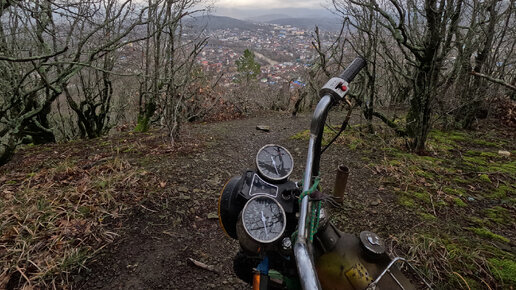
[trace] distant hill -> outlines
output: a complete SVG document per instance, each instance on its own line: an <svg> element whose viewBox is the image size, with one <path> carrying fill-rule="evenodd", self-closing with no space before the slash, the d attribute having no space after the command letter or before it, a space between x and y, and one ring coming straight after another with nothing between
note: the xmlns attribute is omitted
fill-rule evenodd
<svg viewBox="0 0 516 290"><path fill-rule="evenodd" d="M313 30L317 24L320 30L327 31L335 32L340 30L341 26L341 20L337 18L282 18L280 19L276 19L266 22L268 23L282 25L289 25L300 28L309 30Z"/></svg>
<svg viewBox="0 0 516 290"><path fill-rule="evenodd" d="M238 28L244 30L257 30L260 26L247 21L239 20L234 18L222 16L210 15L206 15L204 16L200 16L187 20L187 24L191 25L195 27L202 27L202 28L206 27L206 30L210 31L212 30L223 29Z"/></svg>
<svg viewBox="0 0 516 290"><path fill-rule="evenodd" d="M267 8L267 5L262 5L265 7L261 9L228 8L230 7L215 7L214 14L219 15L231 17L244 20L250 19L256 21L253 19L264 15L278 15L281 17L275 17L276 19L285 18L306 18L333 17L334 15L331 11L321 6L320 8Z"/></svg>
<svg viewBox="0 0 516 290"><path fill-rule="evenodd" d="M329 31L334 32L339 30L341 23L339 18L322 17L312 18L296 18L284 17L286 15L280 14L270 14L249 18L250 21L246 21L224 16L210 15L205 15L191 18L186 21L186 25L190 25L196 28L206 28L207 31L211 31L221 29L230 29L237 28L243 30L256 30L262 26L254 23L276 24L281 25L289 25L303 29L309 30L313 30L317 24L322 31ZM277 18L275 17L283 17L285 18ZM251 21L256 23L249 22Z"/></svg>
<svg viewBox="0 0 516 290"><path fill-rule="evenodd" d="M272 21L277 19L281 19L292 18L288 15L284 14L265 14L267 15L262 15L250 17L245 20L247 20L251 22L267 22Z"/></svg>

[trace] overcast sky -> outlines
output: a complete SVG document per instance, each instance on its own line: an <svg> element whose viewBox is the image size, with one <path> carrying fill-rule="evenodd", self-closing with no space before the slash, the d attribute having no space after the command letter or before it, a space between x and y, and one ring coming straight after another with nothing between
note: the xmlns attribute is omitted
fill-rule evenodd
<svg viewBox="0 0 516 290"><path fill-rule="evenodd" d="M315 8L319 9L322 8L322 3L328 2L324 0L215 0L215 7L231 8L244 9L261 9L268 8L266 9L285 8Z"/></svg>

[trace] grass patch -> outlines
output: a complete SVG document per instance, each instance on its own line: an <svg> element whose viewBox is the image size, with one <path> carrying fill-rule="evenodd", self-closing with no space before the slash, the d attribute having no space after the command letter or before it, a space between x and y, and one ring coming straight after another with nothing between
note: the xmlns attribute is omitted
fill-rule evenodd
<svg viewBox="0 0 516 290"><path fill-rule="evenodd" d="M310 130L306 130L299 132L291 136L290 138L296 140L309 140L310 134Z"/></svg>
<svg viewBox="0 0 516 290"><path fill-rule="evenodd" d="M421 219L429 221L433 221L437 220L437 217L436 216L432 214L424 213L423 214L422 212L418 214L423 218Z"/></svg>
<svg viewBox="0 0 516 290"><path fill-rule="evenodd" d="M447 193L451 195L458 196L464 196L466 192L466 190L462 188L458 187L444 187L443 190L446 194Z"/></svg>
<svg viewBox="0 0 516 290"><path fill-rule="evenodd" d="M332 130L329 126L325 126L324 128L323 135L323 139L321 143L323 147L324 146L328 145L329 141L335 136L336 132ZM296 140L309 140L310 136L310 130L304 130L293 135L289 138ZM339 139L343 139L343 136L346 135L347 131L345 131L340 137L339 135ZM356 142L360 142L361 141L356 138L352 138L359 141ZM349 138L349 135L345 137ZM357 144L354 149L356 149Z"/></svg>
<svg viewBox="0 0 516 290"><path fill-rule="evenodd" d="M484 212L487 218L493 222L495 223L502 224L508 224L512 222L513 221L508 210L500 206L496 206L488 209L485 209Z"/></svg>
<svg viewBox="0 0 516 290"><path fill-rule="evenodd" d="M488 238L507 243L509 243L510 240L505 237L502 236L491 232L490 230L484 227L480 228L476 228L470 227L469 228L465 228L467 229L482 237Z"/></svg>
<svg viewBox="0 0 516 290"><path fill-rule="evenodd" d="M503 199L507 197L509 193L510 194L513 193L513 195L516 191L516 190L506 185L499 185L497 189L496 187L495 189L489 197L495 199Z"/></svg>
<svg viewBox="0 0 516 290"><path fill-rule="evenodd" d="M453 198L453 200L455 204L456 205L460 207L467 207L468 205L461 199L457 197Z"/></svg>
<svg viewBox="0 0 516 290"><path fill-rule="evenodd" d="M398 200L400 204L401 205L410 208L414 208L416 205L415 200L405 195L401 195Z"/></svg>
<svg viewBox="0 0 516 290"><path fill-rule="evenodd" d="M151 186L146 182L142 182L139 169L132 166L123 158L112 158L102 162L92 161L92 167L87 169L76 160L66 159L59 161L52 167L43 168L36 173L23 174L28 177L18 183L6 183L0 186L0 191L5 194L1 200L0 229L3 251L0 261L4 268L4 279L16 279L11 282L18 288L30 284L38 288L50 288L56 280L67 281L69 273L83 267L87 260L103 245L112 241L115 236L104 221L107 217L116 218L127 205L137 203L140 199L130 193L129 187L134 190L140 186ZM21 279L15 277L25 277Z"/></svg>
<svg viewBox="0 0 516 290"><path fill-rule="evenodd" d="M516 161L511 161L513 162L500 162L492 164L489 165L487 169L488 172L493 173L507 174L508 175L516 176Z"/></svg>
<svg viewBox="0 0 516 290"><path fill-rule="evenodd" d="M507 259L502 259L492 258L488 260L491 268L491 272L505 283L509 285L516 286L516 261Z"/></svg>
<svg viewBox="0 0 516 290"><path fill-rule="evenodd" d="M504 143L500 144L499 142L493 142L482 139L474 139L470 141L477 145L479 145L489 147L498 147Z"/></svg>
<svg viewBox="0 0 516 290"><path fill-rule="evenodd" d="M488 175L486 174L481 174L480 176L479 174L479 179L484 182L491 183L492 183L492 182Z"/></svg>
<svg viewBox="0 0 516 290"><path fill-rule="evenodd" d="M418 199L425 202L425 203L429 203L431 202L430 195L428 192L415 192L411 194Z"/></svg>

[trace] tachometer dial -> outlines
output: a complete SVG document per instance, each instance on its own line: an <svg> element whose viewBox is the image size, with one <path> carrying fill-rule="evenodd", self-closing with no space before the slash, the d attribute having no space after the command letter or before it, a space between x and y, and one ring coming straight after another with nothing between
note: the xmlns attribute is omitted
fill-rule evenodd
<svg viewBox="0 0 516 290"><path fill-rule="evenodd" d="M291 174L294 167L294 164L292 156L288 150L281 146L272 144L268 144L261 148L257 154L256 161L257 168L259 173L265 178L274 181L280 181L285 179Z"/></svg>
<svg viewBox="0 0 516 290"><path fill-rule="evenodd" d="M242 214L242 223L247 234L253 239L261 243L270 243L275 241L282 236L286 226L286 217L285 212L279 203L274 199L265 195L260 195L249 200L244 207Z"/></svg>

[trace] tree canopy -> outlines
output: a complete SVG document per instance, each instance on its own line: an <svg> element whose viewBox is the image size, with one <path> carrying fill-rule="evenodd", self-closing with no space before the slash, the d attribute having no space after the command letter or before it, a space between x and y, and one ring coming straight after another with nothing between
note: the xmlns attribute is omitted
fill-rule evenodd
<svg viewBox="0 0 516 290"><path fill-rule="evenodd" d="M257 79L259 77L261 70L260 64L255 61L254 54L250 49L246 49L243 54L237 61L236 59L237 70L239 73L238 80L236 81L240 82L244 81L247 85L251 80Z"/></svg>

